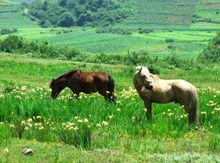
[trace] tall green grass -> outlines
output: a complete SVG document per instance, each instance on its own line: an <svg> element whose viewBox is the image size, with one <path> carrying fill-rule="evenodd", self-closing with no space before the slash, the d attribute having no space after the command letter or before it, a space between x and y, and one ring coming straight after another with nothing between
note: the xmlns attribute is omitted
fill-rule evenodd
<svg viewBox="0 0 220 163"><path fill-rule="evenodd" d="M142 102L135 90L128 88L121 91L117 91L117 100L116 104L107 103L99 94L89 95L81 95L79 100L70 97L71 93L67 91L61 94L59 98L55 101L50 98L50 92L49 88L24 86L17 87L16 84L13 89L4 91L6 93L1 93L0 110L0 117L1 125L8 126L10 132L13 137L17 137L41 141L54 142L61 142L87 148L116 148L121 135L131 137L142 137L158 139L173 139L180 138L189 132L188 121L187 115L181 106L174 104L153 104L153 119L150 123L146 118L146 111ZM199 98L200 130L214 134L219 134L220 130L219 125L219 109L220 105L219 101L220 95L209 89L199 89ZM2 141L6 138L2 136ZM152 152L150 148L147 152ZM219 150L218 146L215 150Z"/></svg>
<svg viewBox="0 0 220 163"><path fill-rule="evenodd" d="M174 70L162 70L160 78L181 78L186 79L199 87L199 98L200 128L198 132L189 131L187 115L182 107L176 104L153 104L153 119L150 123L146 118L146 111L143 102L132 88L132 81L134 68L129 66L115 65L115 66L56 61L48 60L31 60L27 58L19 58L13 59L13 57L3 55L0 62L0 69L1 75L0 86L0 117L2 134L0 137L6 144L12 137L16 137L47 142L61 142L88 149L102 149L104 148L122 150L129 152L143 153L148 152L153 153L157 152L162 153L168 150L168 144L174 141L173 150L187 151L189 148L196 152L202 151L206 152L208 148L212 151L219 151L218 136L220 132L219 127L219 116L220 94L212 88L207 88L210 86L218 88L219 72L218 66L212 70L199 70L185 71L176 69ZM102 96L97 94L89 95L83 94L78 100L71 97L72 92L67 89L62 93L57 100L52 100L50 96L49 82L54 78L73 68L89 71L104 70L112 75L116 83L116 90L117 100L116 104L107 103ZM178 145L176 141L184 139L190 140L200 136L205 133L206 140L198 145L205 149L197 148L195 144L190 147L183 144ZM143 145L142 152L139 146L144 143L148 143ZM166 140L162 143L159 143L160 140ZM196 142L196 140L191 141Z"/></svg>

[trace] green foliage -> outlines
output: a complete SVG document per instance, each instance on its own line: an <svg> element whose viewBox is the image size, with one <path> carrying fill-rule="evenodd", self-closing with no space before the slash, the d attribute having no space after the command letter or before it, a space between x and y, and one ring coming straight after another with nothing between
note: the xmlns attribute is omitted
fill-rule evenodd
<svg viewBox="0 0 220 163"><path fill-rule="evenodd" d="M8 36L5 40L1 42L0 46L0 50L2 51L11 53L15 51L23 48L23 42L22 38L19 37L15 35L12 35Z"/></svg>
<svg viewBox="0 0 220 163"><path fill-rule="evenodd" d="M220 32L218 32L216 37L210 42L208 46L200 55L198 59L201 61L205 63L210 62L216 63L220 63Z"/></svg>
<svg viewBox="0 0 220 163"><path fill-rule="evenodd" d="M68 12L64 12L61 16L59 20L58 25L62 27L70 27L75 25L76 24L76 20L74 19L76 19L72 14Z"/></svg>
<svg viewBox="0 0 220 163"><path fill-rule="evenodd" d="M10 129L6 124L2 123L1 125L0 123L0 132L1 130L0 135L0 145L5 144L7 144L12 135L12 133Z"/></svg>
<svg viewBox="0 0 220 163"><path fill-rule="evenodd" d="M164 40L168 43L173 43L174 41L174 39L168 38Z"/></svg>
<svg viewBox="0 0 220 163"><path fill-rule="evenodd" d="M12 29L4 28L6 29L0 29L0 34L3 35L10 34L14 33L18 31L16 28Z"/></svg>
<svg viewBox="0 0 220 163"><path fill-rule="evenodd" d="M220 137L217 135L212 135L212 136L209 142L209 148L211 151L215 151L220 152Z"/></svg>
<svg viewBox="0 0 220 163"><path fill-rule="evenodd" d="M117 34L126 35L130 35L133 33L125 29L120 28L106 27L101 27L103 28L99 27L101 28L96 28L96 33L100 34L103 33L108 33Z"/></svg>
<svg viewBox="0 0 220 163"><path fill-rule="evenodd" d="M40 25L45 27L49 23L55 26L67 27L74 26L98 26L96 25L105 26L112 24L117 23L128 17L128 10L123 4L116 0L115 1L107 0L91 0L87 1L77 0L61 0L49 1L45 0L43 1L39 1L35 0L30 4L28 6L31 16L32 16L40 20Z"/></svg>
<svg viewBox="0 0 220 163"><path fill-rule="evenodd" d="M68 48L58 48L54 46L48 44L48 42L39 43L37 42L24 42L22 38L18 36L14 35L10 35L1 42L0 43L0 50L9 53L18 52L22 54L27 54L33 57L44 58L56 58L71 59L74 57L75 57L80 54L77 50Z"/></svg>
<svg viewBox="0 0 220 163"><path fill-rule="evenodd" d="M153 32L153 29L142 28L138 28L138 32L141 34L145 34Z"/></svg>

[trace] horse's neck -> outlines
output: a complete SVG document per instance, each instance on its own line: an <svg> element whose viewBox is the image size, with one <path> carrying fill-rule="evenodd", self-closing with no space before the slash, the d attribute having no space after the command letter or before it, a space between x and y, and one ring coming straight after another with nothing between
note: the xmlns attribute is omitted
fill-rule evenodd
<svg viewBox="0 0 220 163"><path fill-rule="evenodd" d="M62 79L59 83L61 86L62 84L62 89L64 89L69 86L69 80L67 79Z"/></svg>
<svg viewBox="0 0 220 163"><path fill-rule="evenodd" d="M151 78L152 78L153 82L156 82L160 80L160 78L156 75L150 74Z"/></svg>

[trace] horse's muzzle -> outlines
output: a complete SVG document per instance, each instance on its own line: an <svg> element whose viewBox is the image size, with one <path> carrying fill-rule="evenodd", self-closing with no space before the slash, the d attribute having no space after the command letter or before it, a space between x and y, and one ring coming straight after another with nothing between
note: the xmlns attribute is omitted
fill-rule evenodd
<svg viewBox="0 0 220 163"><path fill-rule="evenodd" d="M59 95L56 93L52 94L51 93L51 97L54 101L57 97Z"/></svg>
<svg viewBox="0 0 220 163"><path fill-rule="evenodd" d="M153 89L153 85L150 83L151 84L146 84L145 87L146 89L151 90Z"/></svg>

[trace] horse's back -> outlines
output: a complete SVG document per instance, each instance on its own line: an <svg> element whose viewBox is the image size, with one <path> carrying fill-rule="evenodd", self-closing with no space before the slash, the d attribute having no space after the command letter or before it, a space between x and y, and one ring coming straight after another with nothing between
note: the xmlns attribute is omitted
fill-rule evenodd
<svg viewBox="0 0 220 163"><path fill-rule="evenodd" d="M173 80L172 85L173 88L177 88L183 91L191 91L189 92L193 91L196 91L196 87L192 84L189 82L185 80L180 79L178 80Z"/></svg>
<svg viewBox="0 0 220 163"><path fill-rule="evenodd" d="M80 92L88 93L99 92L106 92L107 88L108 80L108 74L104 72L81 72L79 77L76 79L75 80L72 85L73 85L74 89L79 91ZM75 84L77 85L74 85Z"/></svg>

